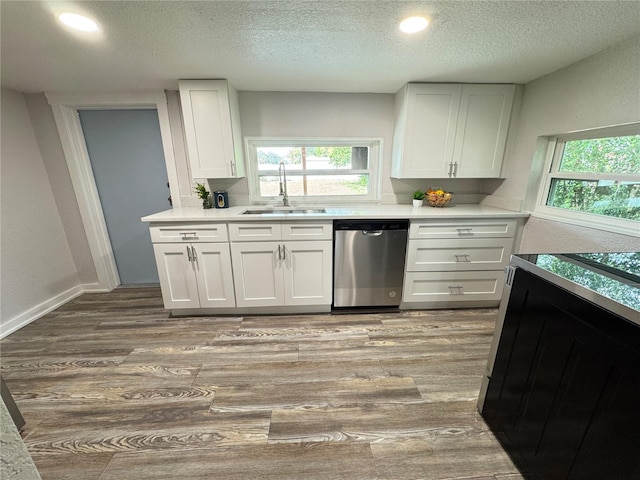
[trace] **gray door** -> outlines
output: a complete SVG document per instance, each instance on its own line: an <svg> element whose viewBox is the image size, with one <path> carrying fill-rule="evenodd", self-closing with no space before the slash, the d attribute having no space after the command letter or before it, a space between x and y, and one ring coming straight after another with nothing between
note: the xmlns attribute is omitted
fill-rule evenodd
<svg viewBox="0 0 640 480"><path fill-rule="evenodd" d="M79 114L92 167L121 283L125 285L159 283L148 226L140 221L140 217L170 208L168 182L157 111L153 110L80 110Z"/></svg>

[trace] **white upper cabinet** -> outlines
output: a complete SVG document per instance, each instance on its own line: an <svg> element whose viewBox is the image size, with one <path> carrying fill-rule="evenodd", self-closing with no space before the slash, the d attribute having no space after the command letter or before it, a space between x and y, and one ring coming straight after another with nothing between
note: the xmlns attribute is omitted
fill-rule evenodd
<svg viewBox="0 0 640 480"><path fill-rule="evenodd" d="M193 178L237 178L244 177L244 158L241 134L237 91L225 80L180 80L179 86L187 149Z"/></svg>
<svg viewBox="0 0 640 480"><path fill-rule="evenodd" d="M486 178L499 177L501 170L515 93L515 85L463 85L456 132L456 140L453 155L453 168L452 177L463 178Z"/></svg>
<svg viewBox="0 0 640 480"><path fill-rule="evenodd" d="M499 177L501 169L515 92L515 85L408 84L396 94L392 170L392 178L486 178Z"/></svg>
<svg viewBox="0 0 640 480"><path fill-rule="evenodd" d="M395 110L395 127L393 143L392 178L439 178L446 175L453 155L458 112L460 104L462 87L458 85L408 84L396 95Z"/></svg>

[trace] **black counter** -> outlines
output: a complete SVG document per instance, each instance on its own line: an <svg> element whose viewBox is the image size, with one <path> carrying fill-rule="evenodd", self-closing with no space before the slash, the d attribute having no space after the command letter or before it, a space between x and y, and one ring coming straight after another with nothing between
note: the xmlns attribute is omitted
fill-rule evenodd
<svg viewBox="0 0 640 480"><path fill-rule="evenodd" d="M511 256L511 262L515 267L524 269L580 297L612 312L636 324L640 324L640 252L622 252L620 253L587 253L565 254L520 254Z"/></svg>
<svg viewBox="0 0 640 480"><path fill-rule="evenodd" d="M479 404L480 412L526 478L545 480L599 480L607 478L619 480L640 478L640 434L640 340L638 266L639 254L520 255L512 257L498 323L494 336L495 352L491 354Z"/></svg>

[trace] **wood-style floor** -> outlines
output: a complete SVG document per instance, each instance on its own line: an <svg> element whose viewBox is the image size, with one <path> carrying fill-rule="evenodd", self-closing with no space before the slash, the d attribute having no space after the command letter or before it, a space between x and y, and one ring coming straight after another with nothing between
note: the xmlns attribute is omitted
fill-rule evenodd
<svg viewBox="0 0 640 480"><path fill-rule="evenodd" d="M496 317L495 309L422 311L384 314L169 318L163 309L159 288L120 289L108 294L85 294L2 340L0 344L1 372L28 424L22 435L43 479L121 480L170 479L436 479L513 480L522 478L476 410L476 400Z"/></svg>

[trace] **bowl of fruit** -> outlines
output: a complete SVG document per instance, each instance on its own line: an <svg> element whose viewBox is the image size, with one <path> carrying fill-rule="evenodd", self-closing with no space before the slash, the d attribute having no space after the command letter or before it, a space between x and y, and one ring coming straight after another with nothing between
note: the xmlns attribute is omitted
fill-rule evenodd
<svg viewBox="0 0 640 480"><path fill-rule="evenodd" d="M444 191L441 189L431 189L431 188L427 190L425 198L430 206L435 207L443 207L447 205L453 197L453 193Z"/></svg>

